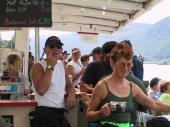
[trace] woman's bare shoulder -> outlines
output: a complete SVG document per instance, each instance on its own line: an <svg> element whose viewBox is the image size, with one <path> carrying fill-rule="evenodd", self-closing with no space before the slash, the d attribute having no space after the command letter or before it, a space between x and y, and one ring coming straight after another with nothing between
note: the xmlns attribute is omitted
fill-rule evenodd
<svg viewBox="0 0 170 127"><path fill-rule="evenodd" d="M100 96L102 98L104 98L106 96L107 92L107 90L105 80L100 80L102 81L99 81L95 87L94 92Z"/></svg>
<svg viewBox="0 0 170 127"><path fill-rule="evenodd" d="M139 87L139 86L132 82L130 82L130 83L132 87L132 92L134 97L141 91Z"/></svg>
<svg viewBox="0 0 170 127"><path fill-rule="evenodd" d="M101 80L97 83L96 87L98 87L98 89L103 89L105 87L106 83L107 80L105 78Z"/></svg>

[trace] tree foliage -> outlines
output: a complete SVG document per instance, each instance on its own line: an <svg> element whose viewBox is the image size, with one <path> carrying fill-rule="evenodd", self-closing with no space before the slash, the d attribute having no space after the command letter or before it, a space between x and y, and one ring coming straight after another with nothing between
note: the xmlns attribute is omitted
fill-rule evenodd
<svg viewBox="0 0 170 127"><path fill-rule="evenodd" d="M15 48L15 42L16 34L14 34L12 38L10 39L12 40L7 41L9 40L1 40L0 43L0 48Z"/></svg>

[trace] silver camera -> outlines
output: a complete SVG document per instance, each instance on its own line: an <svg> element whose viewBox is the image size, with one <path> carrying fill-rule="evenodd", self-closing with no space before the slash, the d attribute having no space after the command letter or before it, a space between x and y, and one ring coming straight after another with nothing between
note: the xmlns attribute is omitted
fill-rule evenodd
<svg viewBox="0 0 170 127"><path fill-rule="evenodd" d="M110 101L110 105L111 111L113 111L124 112L126 109L126 103L128 102L122 102Z"/></svg>

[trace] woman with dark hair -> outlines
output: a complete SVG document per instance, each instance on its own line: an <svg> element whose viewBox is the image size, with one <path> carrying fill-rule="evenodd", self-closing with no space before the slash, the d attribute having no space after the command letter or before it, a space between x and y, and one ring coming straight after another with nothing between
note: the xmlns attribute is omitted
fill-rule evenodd
<svg viewBox="0 0 170 127"><path fill-rule="evenodd" d="M113 69L113 73L99 82L98 83L95 87L91 98L89 104L88 102L88 107L86 115L88 119L88 120L92 121L99 120L100 122L100 126L103 127L130 127L130 117L131 113L134 109L133 99L134 100L135 100L141 104L146 106L155 110L164 111L170 111L170 106L164 104L160 102L158 102L150 98L146 95L143 92L137 85L132 82L128 81L125 77L129 74L133 65L132 62L133 52L132 48L128 44L124 42L120 42L120 43L116 45L113 49L111 54L110 63Z"/></svg>

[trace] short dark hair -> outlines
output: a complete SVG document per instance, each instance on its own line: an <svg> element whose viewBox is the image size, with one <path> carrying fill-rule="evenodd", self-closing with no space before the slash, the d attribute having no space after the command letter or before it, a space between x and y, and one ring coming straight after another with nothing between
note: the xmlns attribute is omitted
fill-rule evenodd
<svg viewBox="0 0 170 127"><path fill-rule="evenodd" d="M102 53L106 55L107 54L111 52L113 48L117 45L117 42L115 41L108 41L110 42L105 42L102 46Z"/></svg>
<svg viewBox="0 0 170 127"><path fill-rule="evenodd" d="M156 84L157 86L160 80L160 79L156 77L152 79L151 78L150 84L150 88L154 87Z"/></svg>
<svg viewBox="0 0 170 127"><path fill-rule="evenodd" d="M83 62L87 60L89 60L89 55L82 55L80 59L82 63Z"/></svg>
<svg viewBox="0 0 170 127"><path fill-rule="evenodd" d="M93 49L90 55L91 56L95 54L102 54L102 48L101 47L97 47Z"/></svg>

